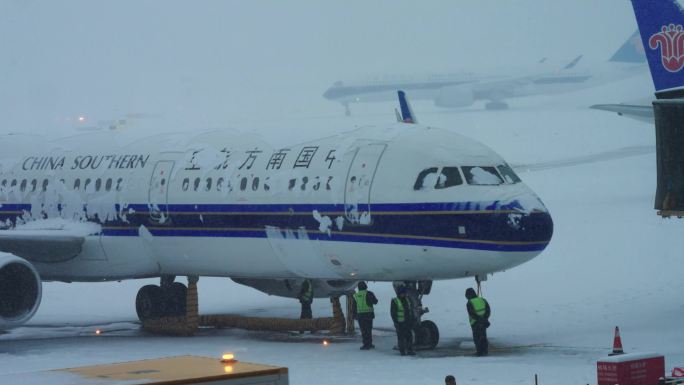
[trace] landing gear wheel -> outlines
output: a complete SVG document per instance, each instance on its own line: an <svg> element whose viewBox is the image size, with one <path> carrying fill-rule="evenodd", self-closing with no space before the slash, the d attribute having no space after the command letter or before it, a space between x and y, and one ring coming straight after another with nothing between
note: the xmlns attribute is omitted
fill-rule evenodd
<svg viewBox="0 0 684 385"><path fill-rule="evenodd" d="M435 323L431 321L425 320L413 329L414 341L414 345L416 349L425 350L429 350L433 349L437 346L439 339L439 332Z"/></svg>
<svg viewBox="0 0 684 385"><path fill-rule="evenodd" d="M432 321L428 320L423 320L420 325L425 334L425 345L429 349L434 349L437 345L439 341L439 331L436 324Z"/></svg>
<svg viewBox="0 0 684 385"><path fill-rule="evenodd" d="M179 282L174 282L169 286L165 292L166 297L164 303L165 304L164 315L169 316L184 316L186 313L186 309L187 287L183 284Z"/></svg>
<svg viewBox="0 0 684 385"><path fill-rule="evenodd" d="M163 295L163 291L159 286L153 285L146 285L139 290L136 297L136 312L140 321L144 321L152 319L159 318L162 314L162 310L160 304L162 303Z"/></svg>
<svg viewBox="0 0 684 385"><path fill-rule="evenodd" d="M507 110L509 107L507 103L498 101L493 101L485 104L485 110L490 110L488 111L497 110Z"/></svg>

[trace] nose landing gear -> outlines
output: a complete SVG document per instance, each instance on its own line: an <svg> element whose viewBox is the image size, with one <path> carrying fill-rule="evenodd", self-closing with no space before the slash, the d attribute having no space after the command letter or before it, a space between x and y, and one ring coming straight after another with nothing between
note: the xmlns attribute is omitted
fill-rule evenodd
<svg viewBox="0 0 684 385"><path fill-rule="evenodd" d="M429 312L429 308L422 306L422 297L430 293L432 285L432 281L395 281L393 285L396 293L401 286L407 288L407 297L412 306L415 323L413 328L414 348L418 350L427 350L434 349L437 345L439 341L439 331L437 326L433 321L425 320L421 320L422 315Z"/></svg>

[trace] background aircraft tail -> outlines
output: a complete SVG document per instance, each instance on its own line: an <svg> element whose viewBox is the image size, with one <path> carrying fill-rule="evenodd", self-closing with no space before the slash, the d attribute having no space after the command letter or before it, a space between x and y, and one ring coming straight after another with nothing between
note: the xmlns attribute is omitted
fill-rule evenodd
<svg viewBox="0 0 684 385"><path fill-rule="evenodd" d="M674 91L684 90L684 12L683 7L684 3L679 0L631 0L641 35L644 50L648 61L658 98L663 96L661 91L665 91L669 94Z"/></svg>
<svg viewBox="0 0 684 385"><path fill-rule="evenodd" d="M644 52L638 29L626 41L614 54L609 60L610 62L631 63L644 63L646 59Z"/></svg>

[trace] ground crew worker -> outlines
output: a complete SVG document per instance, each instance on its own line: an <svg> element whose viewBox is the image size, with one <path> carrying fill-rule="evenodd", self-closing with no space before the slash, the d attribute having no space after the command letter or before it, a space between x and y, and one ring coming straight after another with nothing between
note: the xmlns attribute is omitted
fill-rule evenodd
<svg viewBox="0 0 684 385"><path fill-rule="evenodd" d="M301 286L300 291L298 296L301 306L301 312L300 319L312 319L312 311L311 306L314 296L313 287L309 279L305 279Z"/></svg>
<svg viewBox="0 0 684 385"><path fill-rule="evenodd" d="M362 281L358 283L358 291L352 296L353 304L354 316L357 320L361 331L363 344L360 348L362 350L368 350L376 347L372 344L372 331L374 315L374 310L373 306L379 302L373 292L367 290L367 284Z"/></svg>
<svg viewBox="0 0 684 385"><path fill-rule="evenodd" d="M407 288L403 286L398 289L398 296L392 300L390 312L396 331L399 351L402 356L409 355L415 355L413 348L413 337L412 333L413 321L413 312L410 302L406 296L407 292Z"/></svg>
<svg viewBox="0 0 684 385"><path fill-rule="evenodd" d="M490 313L490 307L487 301L483 298L477 295L473 288L468 288L465 293L465 295L468 300L467 305L467 309L472 330L474 343L476 347L476 356L484 356L488 355L488 343L486 330L490 325L489 319Z"/></svg>
<svg viewBox="0 0 684 385"><path fill-rule="evenodd" d="M452 375L447 375L445 378L445 385L457 385L456 382L455 377Z"/></svg>

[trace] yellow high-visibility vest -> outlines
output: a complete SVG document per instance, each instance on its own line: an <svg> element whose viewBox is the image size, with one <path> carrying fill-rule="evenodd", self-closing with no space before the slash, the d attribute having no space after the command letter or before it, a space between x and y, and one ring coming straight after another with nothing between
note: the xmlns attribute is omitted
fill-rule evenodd
<svg viewBox="0 0 684 385"><path fill-rule="evenodd" d="M476 315L481 317L485 315L486 311L486 302L483 298L479 297L475 297L469 300L469 301L472 305ZM475 324L476 320L476 319L471 316L469 317L471 326Z"/></svg>
<svg viewBox="0 0 684 385"><path fill-rule="evenodd" d="M359 290L358 292L354 293L353 297L354 297L356 304L356 308L357 314L372 313L374 312L373 306L368 304L366 299L367 295L367 290Z"/></svg>

